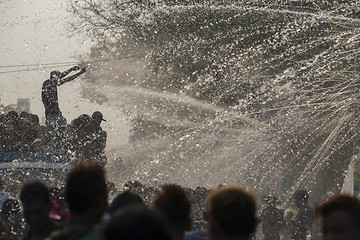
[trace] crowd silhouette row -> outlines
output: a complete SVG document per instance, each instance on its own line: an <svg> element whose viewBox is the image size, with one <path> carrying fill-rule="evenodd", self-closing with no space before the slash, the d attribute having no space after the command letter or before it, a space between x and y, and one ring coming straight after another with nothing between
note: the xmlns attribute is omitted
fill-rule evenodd
<svg viewBox="0 0 360 240"><path fill-rule="evenodd" d="M285 209L278 208L279 202L275 196L269 196L263 199L258 203L253 192L245 188L235 185L221 186L210 190L203 187L197 187L196 189L186 188L176 184L166 184L158 188L144 185L137 181L130 181L124 185L122 191L114 191L110 193L104 167L93 161L82 161L74 165L67 174L63 189L55 188L48 188L45 183L35 180L23 184L18 197L9 196L2 200L0 224L1 235L0 239L25 239L47 239L51 240L70 239L85 239L114 240L118 239L135 240L180 240L203 239L221 240L234 239L259 239L259 235L255 233L261 224L262 234L260 239L292 239L296 240L315 239L320 236L323 240L338 239L355 240L360 238L360 200L355 197L344 195L335 195L317 205L314 212L308 205L308 192L304 190L296 190L289 202L289 207ZM322 221L322 229L313 226L317 215Z"/></svg>

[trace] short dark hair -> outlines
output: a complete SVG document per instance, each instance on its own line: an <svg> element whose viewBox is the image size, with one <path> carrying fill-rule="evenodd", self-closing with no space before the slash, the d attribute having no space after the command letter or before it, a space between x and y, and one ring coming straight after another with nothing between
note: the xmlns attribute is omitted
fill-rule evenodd
<svg viewBox="0 0 360 240"><path fill-rule="evenodd" d="M54 76L55 74L58 78L61 74L61 72L56 70L52 71L51 70L50 77L53 78Z"/></svg>
<svg viewBox="0 0 360 240"><path fill-rule="evenodd" d="M65 198L69 206L70 211L74 213L84 213L88 211L92 203L100 197L107 196L107 189L105 171L103 167L97 163L92 161L87 161L83 162L80 162L73 166L70 170L67 176L65 190Z"/></svg>
<svg viewBox="0 0 360 240"><path fill-rule="evenodd" d="M326 216L336 211L345 211L351 218L353 222L357 227L358 228L360 228L360 200L355 197L339 194L337 194L333 196L320 203L316 206L315 211L316 215L321 217Z"/></svg>
<svg viewBox="0 0 360 240"><path fill-rule="evenodd" d="M229 236L232 237L247 235L247 236L251 234L254 230L256 225L256 206L255 199L253 193L237 186L227 186L225 187L216 189L211 192L208 196L206 200L206 212L207 216L213 218L219 225L224 233Z"/></svg>
<svg viewBox="0 0 360 240"><path fill-rule="evenodd" d="M26 183L23 186L20 193L20 199L22 203L29 203L37 199L41 199L45 202L43 203L50 205L51 203L49 190L47 186L43 183L40 181L37 180Z"/></svg>
<svg viewBox="0 0 360 240"><path fill-rule="evenodd" d="M164 222L162 218L153 211L145 207L138 207L130 207L118 212L108 223L104 229L103 234L105 240L129 239L134 240L170 240L170 236L167 230Z"/></svg>
<svg viewBox="0 0 360 240"><path fill-rule="evenodd" d="M186 193L184 189L181 186L174 184L163 185L161 191L157 192L154 197L154 208L160 211L161 214L163 214L169 223L173 225L184 225L189 221L191 203L190 198Z"/></svg>
<svg viewBox="0 0 360 240"><path fill-rule="evenodd" d="M122 193L117 195L117 196L112 202L109 207L108 212L113 213L120 209L122 209L131 205L139 204L140 205L145 205L141 197L138 195L134 193L129 191L126 191Z"/></svg>

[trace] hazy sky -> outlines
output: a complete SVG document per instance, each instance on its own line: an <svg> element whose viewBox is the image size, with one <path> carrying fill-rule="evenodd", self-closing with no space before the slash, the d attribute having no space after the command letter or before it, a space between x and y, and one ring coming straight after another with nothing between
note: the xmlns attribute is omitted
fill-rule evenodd
<svg viewBox="0 0 360 240"><path fill-rule="evenodd" d="M31 112L38 114L40 118L44 116L44 111L40 96L42 82L48 78L51 71L56 69L61 71L66 70L72 66L59 67L54 63L78 62L78 54L86 54L91 43L88 39L79 36L70 38L65 26L70 16L66 9L66 1L60 0L0 0L0 50L1 54L0 63L0 95L2 104L16 104L17 98L30 98L31 106ZM80 77L73 82L64 85L59 88L59 102L64 115L69 121L82 113L86 113L90 114L99 108L103 111L105 118L110 119L104 128L113 129L113 134L124 133L124 128L117 126L111 123L111 119L118 119L120 112L115 112L108 106L98 106L80 98L80 83L85 80ZM30 70L35 68L39 70ZM28 66L34 64L36 66Z"/></svg>
<svg viewBox="0 0 360 240"><path fill-rule="evenodd" d="M0 91L2 102L6 104L15 103L18 97L30 98L32 107L31 110L39 114L42 106L39 107L41 83L49 76L49 72L54 68L47 68L43 69L44 65L40 64L72 62L77 62L76 55L79 53L84 53L87 49L83 46L89 46L88 44L84 44L77 38L69 38L65 25L68 15L65 4L60 0L3 0L0 6L0 27L1 31L0 40L0 50L2 54L0 61ZM43 68L39 70L29 70L35 68ZM68 67L64 67L58 70L64 70ZM37 64L34 66L27 66L31 64ZM16 66L13 65L27 65L25 66ZM3 67L5 66L13 66L15 67Z"/></svg>

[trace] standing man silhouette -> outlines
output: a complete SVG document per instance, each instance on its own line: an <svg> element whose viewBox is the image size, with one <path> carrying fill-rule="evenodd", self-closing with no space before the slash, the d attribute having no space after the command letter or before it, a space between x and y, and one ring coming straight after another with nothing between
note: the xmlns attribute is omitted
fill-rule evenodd
<svg viewBox="0 0 360 240"><path fill-rule="evenodd" d="M77 65L63 72L55 71L50 72L50 79L45 80L42 86L42 101L44 105L45 110L46 124L46 133L43 140L43 144L46 152L53 153L57 155L62 155L66 154L71 147L71 136L72 136L70 128L67 124L67 122L62 113L59 107L57 87L63 84L71 81L75 79L79 76L83 74L86 70L85 68L80 69ZM66 77L70 72L80 70L80 71L72 76Z"/></svg>

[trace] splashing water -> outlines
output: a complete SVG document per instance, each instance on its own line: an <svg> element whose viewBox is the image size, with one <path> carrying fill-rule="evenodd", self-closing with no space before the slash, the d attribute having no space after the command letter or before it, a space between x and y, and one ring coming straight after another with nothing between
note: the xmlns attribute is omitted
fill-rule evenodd
<svg viewBox="0 0 360 240"><path fill-rule="evenodd" d="M131 117L132 129L128 144L109 150L108 154L114 158L108 165L112 178L119 184L135 179L152 184L172 182L191 187L201 186L214 187L220 184L235 183L252 187L258 194L274 194L286 198L295 188L305 188L311 191L312 200L317 201L340 188L349 162L357 151L358 109L359 90L356 60L359 53L359 32L360 20L354 12L356 8L355 2L333 5L323 0L324 6L312 4L305 6L275 3L267 5L256 1L248 2L194 3L183 4L169 1L141 7L130 13L125 8L112 12L115 8L105 1L100 13L118 21L119 27L113 28L110 19L106 28L92 28L92 33L102 33L104 44L93 49L93 57L117 56L112 61L88 62L95 71L89 76L98 96L106 96L107 104L127 111ZM136 55L125 60L117 58L127 54ZM94 14L92 18L96 22L98 16Z"/></svg>

